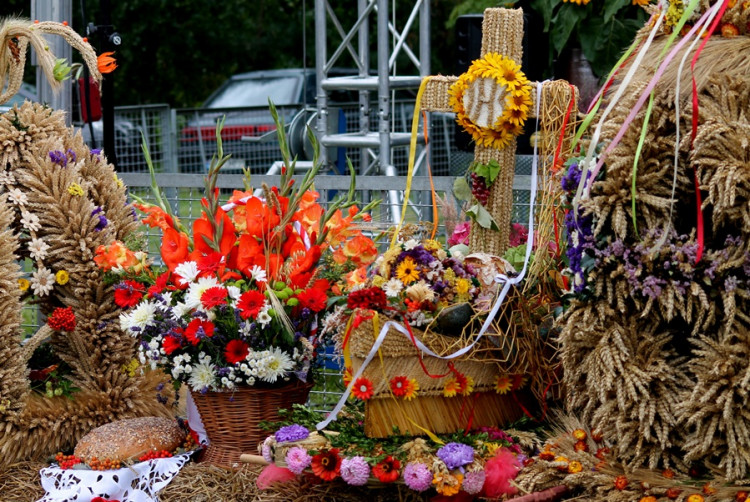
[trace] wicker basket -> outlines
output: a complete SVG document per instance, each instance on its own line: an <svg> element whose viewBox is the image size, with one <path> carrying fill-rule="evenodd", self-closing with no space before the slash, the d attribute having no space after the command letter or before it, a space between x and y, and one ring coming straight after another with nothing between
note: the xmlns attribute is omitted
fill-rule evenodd
<svg viewBox="0 0 750 502"><path fill-rule="evenodd" d="M190 391L211 444L202 457L203 461L219 465L231 467L239 463L240 453L256 453L258 444L268 435L257 425L262 421L278 421L280 409L290 409L294 403L305 404L313 384L296 381L278 388L267 388L241 387L232 392L208 392L204 394Z"/></svg>

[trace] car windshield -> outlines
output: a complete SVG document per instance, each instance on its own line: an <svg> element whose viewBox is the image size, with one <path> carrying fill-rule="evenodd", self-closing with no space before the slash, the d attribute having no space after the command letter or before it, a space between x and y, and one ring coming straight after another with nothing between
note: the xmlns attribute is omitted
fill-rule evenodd
<svg viewBox="0 0 750 502"><path fill-rule="evenodd" d="M275 105L286 105L298 103L297 90L299 77L271 77L262 79L248 79L232 81L218 94L205 104L206 108L253 107L268 106L269 97Z"/></svg>

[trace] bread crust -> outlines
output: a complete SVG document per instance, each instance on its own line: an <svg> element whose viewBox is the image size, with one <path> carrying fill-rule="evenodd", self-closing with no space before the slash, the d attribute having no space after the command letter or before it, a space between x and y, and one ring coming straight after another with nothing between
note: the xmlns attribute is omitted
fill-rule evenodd
<svg viewBox="0 0 750 502"><path fill-rule="evenodd" d="M79 441L74 451L74 455L86 462L93 459L126 462L134 460L151 451L159 451L164 450L172 452L184 443L185 433L174 419L159 417L140 417L115 421L92 430Z"/></svg>

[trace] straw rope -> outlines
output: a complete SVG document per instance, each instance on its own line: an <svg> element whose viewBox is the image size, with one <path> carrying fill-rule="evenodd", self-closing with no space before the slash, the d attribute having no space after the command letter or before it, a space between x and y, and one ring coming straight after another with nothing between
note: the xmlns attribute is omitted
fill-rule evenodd
<svg viewBox="0 0 750 502"><path fill-rule="evenodd" d="M508 57L517 62L521 61L523 53L522 45L523 31L523 9L515 9L489 8L485 10L482 27L483 34L481 52L482 57L489 53L497 53Z"/></svg>

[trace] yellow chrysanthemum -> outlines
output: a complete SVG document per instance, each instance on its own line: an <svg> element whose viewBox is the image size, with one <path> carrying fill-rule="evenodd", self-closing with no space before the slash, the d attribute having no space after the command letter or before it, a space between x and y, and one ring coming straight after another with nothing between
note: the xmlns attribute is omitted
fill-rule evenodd
<svg viewBox="0 0 750 502"><path fill-rule="evenodd" d="M464 294L468 292L471 285L470 281L464 278L460 278L456 280L456 293L459 294Z"/></svg>
<svg viewBox="0 0 750 502"><path fill-rule="evenodd" d="M379 275L375 275L372 279L372 285L376 287L381 287L387 282L385 278Z"/></svg>
<svg viewBox="0 0 750 502"><path fill-rule="evenodd" d="M405 388L405 392L403 398L406 400L410 400L417 396L417 392L420 388L416 379L410 379L407 383Z"/></svg>
<svg viewBox="0 0 750 502"><path fill-rule="evenodd" d="M456 278L455 272L450 268L448 268L444 271L443 276L444 280L450 284L450 285L454 285Z"/></svg>
<svg viewBox="0 0 750 502"><path fill-rule="evenodd" d="M83 196L84 194L83 188L77 183L72 183L67 189L70 194L74 196Z"/></svg>
<svg viewBox="0 0 750 502"><path fill-rule="evenodd" d="M30 285L30 281L27 279L23 278L19 278L18 281L18 286L21 291L25 291L29 289Z"/></svg>
<svg viewBox="0 0 750 502"><path fill-rule="evenodd" d="M496 392L502 395L510 391L512 387L512 379L506 375L502 375L497 378L495 385Z"/></svg>
<svg viewBox="0 0 750 502"><path fill-rule="evenodd" d="M63 270L60 270L56 273L55 278L56 282L60 285L64 285L68 283L69 281L69 275L67 271Z"/></svg>
<svg viewBox="0 0 750 502"><path fill-rule="evenodd" d="M396 273L397 278L405 284L409 284L419 279L419 273L416 268L416 264L412 258L407 257L398 265Z"/></svg>
<svg viewBox="0 0 750 502"><path fill-rule="evenodd" d="M589 0L563 0L563 2L576 3L574 4L581 5L586 5L591 1Z"/></svg>

